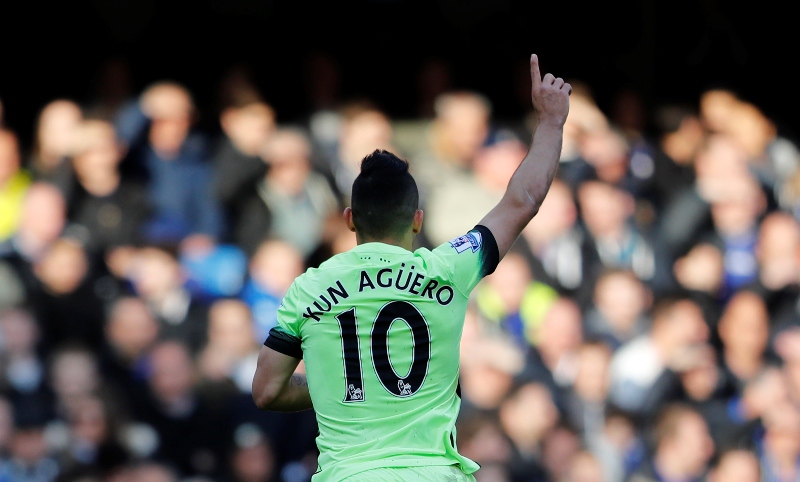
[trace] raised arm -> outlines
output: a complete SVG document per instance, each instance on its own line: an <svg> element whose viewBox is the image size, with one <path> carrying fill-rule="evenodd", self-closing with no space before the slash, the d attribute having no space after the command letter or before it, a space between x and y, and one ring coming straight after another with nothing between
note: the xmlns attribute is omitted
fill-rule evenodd
<svg viewBox="0 0 800 482"><path fill-rule="evenodd" d="M572 89L569 83L548 73L542 79L539 68L538 57L534 53L530 60L532 87L532 102L537 118L536 126L528 153L510 180L506 192L500 202L479 222L492 232L496 240L501 260L509 250L524 228L538 211L555 176L560 158L563 136L563 128L569 109L569 95Z"/></svg>

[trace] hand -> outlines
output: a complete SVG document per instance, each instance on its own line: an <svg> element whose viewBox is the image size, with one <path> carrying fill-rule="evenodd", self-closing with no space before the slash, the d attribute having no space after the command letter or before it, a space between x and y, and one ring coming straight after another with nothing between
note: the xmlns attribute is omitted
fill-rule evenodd
<svg viewBox="0 0 800 482"><path fill-rule="evenodd" d="M573 88L561 78L548 73L542 78L540 72L538 60L538 56L534 53L530 59L530 63L532 86L532 103L537 115L537 124L546 123L553 123L560 127L564 125L569 109L569 95Z"/></svg>

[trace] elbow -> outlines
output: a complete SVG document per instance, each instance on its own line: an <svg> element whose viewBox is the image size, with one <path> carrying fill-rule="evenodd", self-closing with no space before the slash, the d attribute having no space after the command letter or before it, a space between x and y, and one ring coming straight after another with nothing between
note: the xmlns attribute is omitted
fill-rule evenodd
<svg viewBox="0 0 800 482"><path fill-rule="evenodd" d="M252 397L255 404L260 410L269 410L279 394L279 390L272 388L270 384L265 384L260 386L256 383L254 383L252 391Z"/></svg>

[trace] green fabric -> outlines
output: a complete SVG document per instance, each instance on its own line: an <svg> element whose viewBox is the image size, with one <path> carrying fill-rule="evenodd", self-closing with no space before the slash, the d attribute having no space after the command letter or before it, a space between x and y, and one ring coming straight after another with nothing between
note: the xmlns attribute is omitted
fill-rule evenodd
<svg viewBox="0 0 800 482"><path fill-rule="evenodd" d="M318 268L308 270L292 284L278 311L278 329L300 339L308 382L319 428L317 440L320 470L314 477L314 482L341 481L348 476L373 468L458 465L466 475L475 472L480 466L457 453L455 424L462 400L456 395L459 369L460 342L469 294L481 279L484 244L479 233L472 231L470 235L430 250L420 249L414 252L382 243L366 243L329 259ZM416 370L410 370L417 350ZM349 365L345 363L345 352L351 353ZM413 335L410 325L414 325L417 334ZM377 323L380 311L383 322Z"/></svg>

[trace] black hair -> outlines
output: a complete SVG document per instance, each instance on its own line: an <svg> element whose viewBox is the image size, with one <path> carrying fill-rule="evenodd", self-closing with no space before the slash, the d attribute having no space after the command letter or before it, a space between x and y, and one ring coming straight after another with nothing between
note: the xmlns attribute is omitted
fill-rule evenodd
<svg viewBox="0 0 800 482"><path fill-rule="evenodd" d="M410 173L408 162L385 150L377 149L362 160L360 173L352 185L351 206L355 228L359 235L371 239L380 239L401 236L411 225L419 205L419 194L416 182Z"/></svg>

